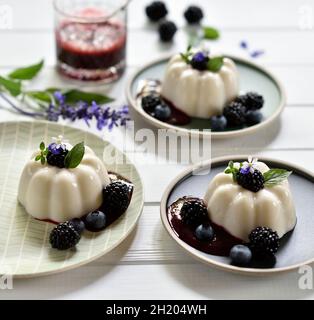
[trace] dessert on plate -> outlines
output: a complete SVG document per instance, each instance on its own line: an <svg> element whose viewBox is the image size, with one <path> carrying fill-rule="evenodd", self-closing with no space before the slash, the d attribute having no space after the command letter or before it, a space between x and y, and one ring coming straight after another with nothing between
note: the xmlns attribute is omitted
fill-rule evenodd
<svg viewBox="0 0 314 320"><path fill-rule="evenodd" d="M18 199L28 213L36 219L54 221L60 223L75 218L80 218L88 212L98 209L102 203L102 189L110 183L110 178L106 168L103 163L88 146L85 146L85 151L80 163L77 167L66 166L64 160L73 146L67 143L56 142L49 145L48 149L47 160L43 163L34 160L38 153L36 150L25 166L20 181L18 195Z"/></svg>
<svg viewBox="0 0 314 320"><path fill-rule="evenodd" d="M187 125L194 119L202 119L202 121L208 121L208 127L213 131L219 131L239 129L260 123L263 119L263 115L260 110L264 107L264 100L263 96L255 92L239 93L240 83L240 76L236 64L231 58L212 54L208 51L196 48L189 47L185 53L177 54L172 57L167 64L162 81L151 79L142 80L139 84L138 93L138 102L146 113L160 121L175 125Z"/></svg>
<svg viewBox="0 0 314 320"><path fill-rule="evenodd" d="M270 183L264 182L265 179L263 175L270 170L264 162L248 162L240 168L240 163L231 163L232 168L227 169L228 174L224 173L218 173L210 183L204 198L204 202L206 203L210 220L216 224L221 226L232 235L247 242L249 233L258 226L266 226L276 231L280 238L293 229L296 223L296 214L293 200L288 180L286 179L274 185Z"/></svg>
<svg viewBox="0 0 314 320"><path fill-rule="evenodd" d="M293 231L297 221L294 203L288 180L291 172L283 169L270 169L266 164L250 157L243 163L230 161L225 171L217 174L210 182L203 199L192 197L182 197L170 205L168 209L168 219L171 226L180 239L199 250L211 254L221 256L229 256L232 264L243 267L273 267L276 262L275 254L278 250L283 237Z"/></svg>
<svg viewBox="0 0 314 320"><path fill-rule="evenodd" d="M178 54L172 57L167 66L162 84L161 91L162 96L180 110L191 117L207 119L215 115L222 114L225 106L237 97L239 90L239 77L236 65L231 59L225 57L213 56L209 57L209 54L202 52L192 52L187 55ZM213 62L213 68L210 67L210 61L216 61L217 67Z"/></svg>
<svg viewBox="0 0 314 320"><path fill-rule="evenodd" d="M127 209L131 200L133 189L132 183L117 174L108 172L104 164L96 155L93 150L82 142L73 146L60 136L46 147L45 142L40 143L39 150L34 152L24 167L19 183L18 200L25 209L27 213L36 219L51 222L59 225L51 232L50 241L53 248L63 250L76 246L85 228L91 231L100 231L118 219Z"/></svg>

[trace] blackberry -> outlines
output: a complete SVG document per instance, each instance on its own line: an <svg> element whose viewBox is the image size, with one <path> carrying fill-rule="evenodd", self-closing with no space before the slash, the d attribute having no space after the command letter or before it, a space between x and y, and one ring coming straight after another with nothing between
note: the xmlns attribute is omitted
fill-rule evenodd
<svg viewBox="0 0 314 320"><path fill-rule="evenodd" d="M248 92L247 94L243 95L241 95L235 99L235 102L237 102L241 104L245 107L247 111L251 111L258 110L262 108L264 104L264 100L263 96L255 92Z"/></svg>
<svg viewBox="0 0 314 320"><path fill-rule="evenodd" d="M279 236L278 236L277 232L272 230L271 228L265 227L258 227L252 231L249 236L249 245L251 249L258 253L263 253L274 254L278 251L280 244Z"/></svg>
<svg viewBox="0 0 314 320"><path fill-rule="evenodd" d="M158 21L163 18L168 14L168 11L166 6L164 2L160 1L155 1L146 7L145 11L147 16L150 20L154 22Z"/></svg>
<svg viewBox="0 0 314 320"><path fill-rule="evenodd" d="M237 183L244 188L251 191L256 193L257 192L264 188L264 179L263 175L259 170L255 169L253 173L250 172L246 173L242 173L240 170L237 174Z"/></svg>
<svg viewBox="0 0 314 320"><path fill-rule="evenodd" d="M161 41L166 42L171 42L174 36L177 31L177 27L174 22L168 21L163 21L159 26L158 30Z"/></svg>
<svg viewBox="0 0 314 320"><path fill-rule="evenodd" d="M48 151L47 158L47 163L52 166L55 166L60 168L64 168L65 166L64 162L65 158L69 151L66 149L64 150L62 150L61 153L57 154L53 154L52 152Z"/></svg>
<svg viewBox="0 0 314 320"><path fill-rule="evenodd" d="M191 199L185 201L181 209L180 213L183 223L184 223L190 226L195 227L202 224L204 221L208 216L207 208L201 199Z"/></svg>
<svg viewBox="0 0 314 320"><path fill-rule="evenodd" d="M197 52L192 58L191 62L191 66L195 69L199 70L200 71L208 70L208 67L209 57L202 52Z"/></svg>
<svg viewBox="0 0 314 320"><path fill-rule="evenodd" d="M200 22L203 18L204 17L202 9L196 6L189 6L185 12L184 11L184 16L188 23L191 24L195 24Z"/></svg>
<svg viewBox="0 0 314 320"><path fill-rule="evenodd" d="M241 104L237 102L232 102L225 108L224 109L223 114L226 118L229 126L240 126L244 124L246 120L245 117L245 111L246 111L242 104Z"/></svg>
<svg viewBox="0 0 314 320"><path fill-rule="evenodd" d="M66 222L60 224L53 229L50 234L50 238L49 240L52 247L53 248L60 250L66 250L76 246L78 242L79 242L81 237L80 234L75 228L71 222Z"/></svg>
<svg viewBox="0 0 314 320"><path fill-rule="evenodd" d="M156 107L162 103L160 97L154 94L149 94L151 95L144 96L141 103L143 108L146 112L153 112Z"/></svg>
<svg viewBox="0 0 314 320"><path fill-rule="evenodd" d="M130 203L132 195L133 190L133 186L122 181L115 181L110 184L104 188L103 193L103 211L106 213L111 213L120 214L124 213L127 209Z"/></svg>

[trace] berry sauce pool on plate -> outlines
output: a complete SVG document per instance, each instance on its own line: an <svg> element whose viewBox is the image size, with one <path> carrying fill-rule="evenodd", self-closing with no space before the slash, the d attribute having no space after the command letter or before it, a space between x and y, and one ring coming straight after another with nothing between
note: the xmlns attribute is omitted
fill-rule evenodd
<svg viewBox="0 0 314 320"><path fill-rule="evenodd" d="M56 28L56 42L58 65L60 72L72 78L80 80L92 81L103 80L112 76L112 68L116 68L118 73L122 73L125 67L126 49L126 40L127 38L125 25L121 22L114 20L91 23L83 23L72 21L64 21ZM90 17L90 12L86 10L78 15L82 16L86 16ZM97 12L93 11L93 15L97 17ZM98 12L98 15L103 14L103 12Z"/></svg>
<svg viewBox="0 0 314 320"><path fill-rule="evenodd" d="M208 223L212 226L215 235L213 241L201 241L196 238L194 229L187 225L182 222L180 214L181 207L186 200L197 199L195 198L184 197L179 199L172 204L168 208L168 220L171 227L178 237L186 243L196 249L206 253L218 256L229 256L230 251L232 247L239 244L243 244L243 241L231 235L223 228L213 223L208 219Z"/></svg>

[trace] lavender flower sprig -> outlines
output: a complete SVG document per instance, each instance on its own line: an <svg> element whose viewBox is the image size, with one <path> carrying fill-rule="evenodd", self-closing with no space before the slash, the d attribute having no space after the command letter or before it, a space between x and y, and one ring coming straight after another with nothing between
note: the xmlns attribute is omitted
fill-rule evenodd
<svg viewBox="0 0 314 320"><path fill-rule="evenodd" d="M99 131L107 127L111 131L114 127L125 126L130 119L128 106L125 105L117 110L113 109L107 105L102 105L98 104L94 101L90 104L86 102L79 102L72 104L67 103L63 94L59 91L54 93L56 103L50 103L46 109L41 112L28 110L28 111L25 110L6 97L5 93L0 93L0 97L7 102L9 106L19 113L23 115L55 122L59 121L61 119L74 121L83 119L88 126L90 126L90 122L94 119L96 120L96 126Z"/></svg>
<svg viewBox="0 0 314 320"><path fill-rule="evenodd" d="M61 118L66 119L73 121L80 120L84 120L89 127L91 122L94 118L96 121L97 130L101 130L106 127L111 130L115 127L121 126L125 126L130 119L128 106L124 106L117 110L115 110L106 105L100 105L93 101L91 104L84 102L79 102L74 105L66 103L66 100L64 96L61 92L55 92L54 95L56 101L55 105L51 103L47 109L47 113L46 116L49 121L57 121Z"/></svg>

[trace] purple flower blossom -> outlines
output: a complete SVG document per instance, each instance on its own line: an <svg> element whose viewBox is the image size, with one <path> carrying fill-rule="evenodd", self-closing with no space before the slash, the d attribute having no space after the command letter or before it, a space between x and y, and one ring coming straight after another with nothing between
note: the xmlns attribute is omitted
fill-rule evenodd
<svg viewBox="0 0 314 320"><path fill-rule="evenodd" d="M55 91L54 94L55 99L60 103L58 104L64 104L65 102L65 96L59 91Z"/></svg>
<svg viewBox="0 0 314 320"><path fill-rule="evenodd" d="M48 146L48 149L52 154L57 155L61 154L62 152L66 150L66 146L63 144L59 144L54 142L52 143Z"/></svg>
<svg viewBox="0 0 314 320"><path fill-rule="evenodd" d="M202 52L200 52L196 53L193 57L193 60L196 62L203 62L203 61L208 59L208 55L206 55Z"/></svg>
<svg viewBox="0 0 314 320"><path fill-rule="evenodd" d="M253 58L257 58L262 55L264 55L265 52L262 50L256 50L252 52L251 51L250 56Z"/></svg>
<svg viewBox="0 0 314 320"><path fill-rule="evenodd" d="M94 102L90 104L84 102L80 102L74 105L70 105L65 102L65 98L60 92L56 92L54 95L59 103L59 105L50 104L47 110L47 114L46 116L49 121L58 121L60 117L63 119L68 119L72 121L79 120L84 120L89 127L90 121L94 119L96 120L96 125L98 130L101 130L106 127L111 131L114 127L121 126L125 126L130 119L128 106L124 106L118 110L114 110L107 106L101 106Z"/></svg>
<svg viewBox="0 0 314 320"><path fill-rule="evenodd" d="M240 47L243 49L248 49L248 43L244 40L243 39L240 43Z"/></svg>
<svg viewBox="0 0 314 320"><path fill-rule="evenodd" d="M248 159L248 161L243 162L241 167L240 170L241 173L244 174L252 173L252 175L257 167L258 159L250 156Z"/></svg>

